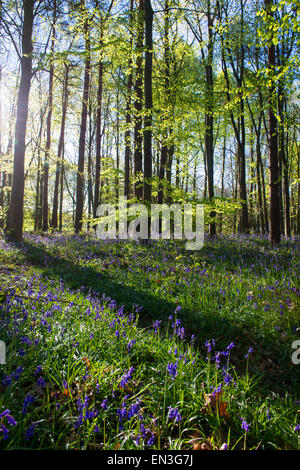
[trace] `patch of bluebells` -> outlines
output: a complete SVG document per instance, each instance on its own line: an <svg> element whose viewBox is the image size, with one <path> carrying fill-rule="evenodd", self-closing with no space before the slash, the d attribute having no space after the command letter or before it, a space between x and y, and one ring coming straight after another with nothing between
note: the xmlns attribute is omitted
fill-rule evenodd
<svg viewBox="0 0 300 470"><path fill-rule="evenodd" d="M22 413L25 415L27 413L27 409L29 405L33 404L35 401L35 397L29 394L28 393L24 400L22 409Z"/></svg>
<svg viewBox="0 0 300 470"><path fill-rule="evenodd" d="M130 352L132 348L136 343L136 340L134 339L132 339L128 342L127 347L127 351Z"/></svg>
<svg viewBox="0 0 300 470"><path fill-rule="evenodd" d="M154 327L155 334L157 334L161 325L161 321L160 320L156 320L153 324L153 329Z"/></svg>
<svg viewBox="0 0 300 470"><path fill-rule="evenodd" d="M2 380L2 384L5 386L8 386L17 381L20 377L23 372L24 369L23 366L19 366L16 370L16 371L11 374L4 376Z"/></svg>
<svg viewBox="0 0 300 470"><path fill-rule="evenodd" d="M41 376L39 376L37 380L37 385L42 388L44 388L46 385L45 379Z"/></svg>
<svg viewBox="0 0 300 470"><path fill-rule="evenodd" d="M180 413L179 412L178 408L172 407L170 406L168 407L169 411L168 416L170 420L174 420L176 422L180 422L182 419L182 417Z"/></svg>
<svg viewBox="0 0 300 470"><path fill-rule="evenodd" d="M140 433L135 439L135 443L138 447L140 445L143 440L145 446L153 446L155 443L155 436L154 432L150 429L146 428L143 422L142 421L142 417L143 416L139 415L140 423Z"/></svg>
<svg viewBox="0 0 300 470"><path fill-rule="evenodd" d="M106 399L108 398L104 399L100 406L103 410L103 411L107 410L108 406L107 405L108 399Z"/></svg>
<svg viewBox="0 0 300 470"><path fill-rule="evenodd" d="M28 441L33 437L35 428L36 427L36 423L31 423L31 425L26 429L25 434L25 439Z"/></svg>
<svg viewBox="0 0 300 470"><path fill-rule="evenodd" d="M90 409L88 408L89 402L89 397L87 396L86 395L83 401L79 398L77 401L77 406L78 412L80 412L76 422L74 424L74 428L78 428L82 426L85 420L86 421L92 421L98 417L99 415L99 410L97 409Z"/></svg>
<svg viewBox="0 0 300 470"><path fill-rule="evenodd" d="M178 362L173 362L175 363L169 362L167 366L167 370L172 379L176 379L175 378L178 374Z"/></svg>
<svg viewBox="0 0 300 470"><path fill-rule="evenodd" d="M125 388L125 387L130 380L132 380L132 374L134 373L135 369L132 367L131 366L127 373L124 374L121 379L120 383L120 387Z"/></svg>
<svg viewBox="0 0 300 470"><path fill-rule="evenodd" d="M119 410L120 415L123 421L132 419L135 416L141 416L138 403L127 406L125 399ZM80 415L78 421L82 423L86 420L94 420L98 415L98 411L90 408L88 403L80 402ZM140 434L137 438L137 442L143 439L145 445L152 445L155 441L155 436L153 432L146 428L144 423L141 423ZM175 350L176 357L170 360L176 361L168 363L167 370L172 379L176 377L178 373L178 361L185 358L181 353L177 359L177 350ZM215 353L214 360L217 368L220 367L222 358L228 358L231 350L235 345L231 343L224 351ZM181 325L180 319L173 322L174 334L183 340L185 334L184 329ZM223 377L223 381L225 385L229 385L233 383L233 378L228 371L228 367L223 367L220 372ZM181 416L178 409L170 407L168 416L176 422L181 420ZM121 379L121 387L125 387L129 380L131 380L134 369L130 368L128 372L123 375ZM124 317L122 306L118 311L114 312L118 317L114 322L114 326L125 324L125 320L121 321ZM23 414L27 414L27 408L34 402L34 398L29 393L23 404ZM90 297L89 299L94 307L86 310L85 315L92 317L93 309L96 305L97 310L94 311L99 313L100 306L95 300ZM205 344L210 354L215 344L215 340L209 340ZM249 425L244 418L240 418L242 422L242 428L245 432L249 432ZM127 349L128 353L137 341L128 339ZM158 320L152 325L156 334L159 330L161 322ZM26 346L31 346L30 341L24 336L19 339ZM104 411L107 409L108 399L106 398L99 407ZM7 381L11 383L14 379L17 380L17 375L12 374L6 377ZM43 379L40 365L35 374L38 378L37 380ZM107 301L111 302L109 306L110 310L117 308L115 302L108 298ZM28 436L33 435L35 424L32 424L28 429ZM41 324L47 327L47 321L45 320L48 316L47 311L42 319ZM110 334L114 334L118 337L121 336L121 328L115 332L113 330ZM222 383L212 392L215 394L222 390ZM18 317L15 317L15 327L16 335L20 331L17 326L17 321ZM245 357L247 358L253 353L253 348L249 348L248 352ZM300 431L300 425L295 426L295 432ZM266 415L267 420L271 419L268 409ZM97 424L94 429L96 433L100 431ZM180 305L175 311L175 315L181 310ZM129 324L135 316L132 313L132 317L128 318ZM107 316L104 313L98 317L103 319ZM46 289L42 293L45 299ZM18 299L21 309L22 307L21 300ZM90 333L90 340L93 337L93 333ZM101 305L101 313L105 310ZM173 320L172 315L168 320ZM117 383L113 386L118 387ZM294 427L291 425L290 430ZM170 350L170 354L174 351ZM137 312L140 307L137 307ZM36 342L37 338L33 340ZM279 306L283 309L282 305ZM36 293L36 295L42 295ZM224 295L225 290L222 294Z"/></svg>
<svg viewBox="0 0 300 470"><path fill-rule="evenodd" d="M221 372L223 376L225 385L229 385L233 382L236 386L236 384L233 380L233 377L227 372L226 367L223 367Z"/></svg>
<svg viewBox="0 0 300 470"><path fill-rule="evenodd" d="M123 424L124 421L129 421L134 417L138 415L142 404L140 400L137 400L137 402L133 404L131 404L127 409L126 404L126 402L129 397L130 396L126 395L123 400L121 407L118 408L117 413L119 420L120 429L124 429Z"/></svg>
<svg viewBox="0 0 300 470"><path fill-rule="evenodd" d="M213 339L210 341L207 340L205 343L205 347L207 348L207 352L210 353L211 353L212 349L212 347L215 347L215 340Z"/></svg>
<svg viewBox="0 0 300 470"><path fill-rule="evenodd" d="M215 396L221 393L222 392L222 388L223 384L221 383L216 387L214 388L212 385L211 388L213 388L212 396Z"/></svg>
<svg viewBox="0 0 300 470"><path fill-rule="evenodd" d="M249 432L250 425L249 425L245 419L246 418L241 417L238 419L240 419L242 423L241 422L241 427L246 433Z"/></svg>
<svg viewBox="0 0 300 470"><path fill-rule="evenodd" d="M7 440L9 436L9 430L5 424L3 423L6 422L8 426L9 425L13 427L17 425L17 423L13 416L11 415L11 411L8 409L7 409L1 413L0 414L0 433L2 433L4 441L5 440Z"/></svg>

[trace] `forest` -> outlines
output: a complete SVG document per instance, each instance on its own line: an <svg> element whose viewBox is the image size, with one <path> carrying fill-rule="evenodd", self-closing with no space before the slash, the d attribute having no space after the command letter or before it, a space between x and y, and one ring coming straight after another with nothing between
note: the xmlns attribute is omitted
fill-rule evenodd
<svg viewBox="0 0 300 470"><path fill-rule="evenodd" d="M300 236L300 20L300 3L292 0L0 0L0 449L181 451L186 450L300 450L299 382L300 366L299 242ZM151 217L156 210L156 225Z"/></svg>

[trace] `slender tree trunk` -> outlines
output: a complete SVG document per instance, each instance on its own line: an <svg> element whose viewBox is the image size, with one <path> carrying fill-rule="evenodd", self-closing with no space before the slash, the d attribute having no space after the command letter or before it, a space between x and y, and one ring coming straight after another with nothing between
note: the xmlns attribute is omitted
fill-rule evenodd
<svg viewBox="0 0 300 470"><path fill-rule="evenodd" d="M249 201L249 226L250 228L254 228L255 223L254 204L255 200L254 202L255 196L254 198L255 190L255 178L254 157L254 147L253 140L251 137L250 146L250 180ZM251 129L251 136L252 134L253 136L254 132L253 126Z"/></svg>
<svg viewBox="0 0 300 470"><path fill-rule="evenodd" d="M32 50L33 52L32 35L34 14L33 11L35 0L24 0L24 15L22 37L21 79L18 97L17 112L15 132L14 167L11 201L7 223L7 229L12 240L17 242L22 240L23 216L24 194L24 171L25 149L25 140L28 112L28 104L32 73Z"/></svg>
<svg viewBox="0 0 300 470"><path fill-rule="evenodd" d="M205 95L206 93L205 106L205 148L207 168L208 195L211 203L213 201L214 195L214 156L213 133L214 118L213 105L213 70L212 66L213 62L213 20L210 10L207 13L208 37L208 51L206 61L205 73L206 79L205 84L206 88ZM215 212L211 210L210 216L212 220L209 226L209 235L212 237L216 235ZM210 2L208 2L208 6L210 7Z"/></svg>
<svg viewBox="0 0 300 470"><path fill-rule="evenodd" d="M51 226L55 230L58 226L58 208L59 190L59 186L61 178L61 159L63 151L65 139L65 130L66 120L68 101L68 89L69 69L69 65L65 65L65 73L63 91L62 108L62 112L60 134L58 148L56 168L55 181L54 189L53 206Z"/></svg>
<svg viewBox="0 0 300 470"><path fill-rule="evenodd" d="M51 139L51 130L53 106L53 91L54 69L54 50L55 46L56 26L56 0L54 0L53 9L54 7L53 16L52 35L50 64L49 87L49 112L48 110L46 129L47 127L46 147L45 156L44 171L43 180L44 178L43 197L43 231L46 232L49 227L49 204L48 200L49 182L49 165L50 161Z"/></svg>
<svg viewBox="0 0 300 470"><path fill-rule="evenodd" d="M116 192L116 199L118 205L120 190L120 180L119 176L120 162L120 124L119 105L120 107L119 98L119 90L117 91L116 102L117 107L116 116L116 167L116 176L115 180Z"/></svg>
<svg viewBox="0 0 300 470"><path fill-rule="evenodd" d="M274 110L274 98L275 86L273 82L269 87L268 96L268 106L269 128L269 156L270 178L270 240L271 244L276 244L280 242L280 183L278 145L278 140L277 119ZM274 70L276 64L275 47L273 43L268 44L268 68ZM273 0L265 0L265 5L267 14L271 19L273 16L272 8L273 4Z"/></svg>
<svg viewBox="0 0 300 470"><path fill-rule="evenodd" d="M170 13L169 0L165 0L164 34L164 39L163 37L164 45L164 98L165 102L164 121L169 121L170 117L170 65L170 41L169 37L170 25ZM169 153L170 153L168 140L169 134L168 135L169 130L167 126L163 122L163 139L161 151L159 174L158 202L158 203L162 204L164 198L164 194L163 181L166 175L169 164Z"/></svg>
<svg viewBox="0 0 300 470"><path fill-rule="evenodd" d="M59 211L59 229L60 233L62 231L63 221L63 204L64 184L64 148L63 146L62 153L61 165L60 180L60 201L59 206L60 204Z"/></svg>
<svg viewBox="0 0 300 470"><path fill-rule="evenodd" d="M42 214L42 207L40 206L41 190L41 177L42 171L41 162L41 148L43 132L44 122L44 114L41 107L42 105L42 91L40 85L39 90L39 94L40 98L39 102L40 108L40 128L38 137L37 152L37 168L36 187L35 210L34 230L37 230L41 228Z"/></svg>
<svg viewBox="0 0 300 470"><path fill-rule="evenodd" d="M131 30L130 49L130 56L128 62L128 67L129 73L127 85L126 106L126 120L125 143L125 152L124 173L125 171L124 180L124 194L128 199L130 196L130 171L131 149L131 129L130 131L132 121L131 116L131 107L133 79L132 66L132 56L133 38L133 34L132 30L133 26L133 0L131 0L130 5L130 26Z"/></svg>
<svg viewBox="0 0 300 470"><path fill-rule="evenodd" d="M224 196L224 185L225 173L226 153L226 145L227 139L226 137L227 127L225 127L225 130L223 138L223 147L222 164L221 183L221 198L225 197ZM220 224L219 229L220 233L222 233L223 215L221 212L220 217Z"/></svg>
<svg viewBox="0 0 300 470"><path fill-rule="evenodd" d="M278 88L278 109L280 117L279 148L279 159L281 163L282 174L283 178L283 198L284 202L283 219L284 232L286 237L291 237L290 211L290 201L289 186L288 163L288 145L286 145L285 131L284 126L284 106L285 100L283 86L282 88L281 83Z"/></svg>
<svg viewBox="0 0 300 470"><path fill-rule="evenodd" d="M101 161L102 143L102 108L103 86L103 70L104 70L102 57L101 55L100 61L98 67L98 78L97 101L96 124L96 156L95 179L94 199L93 210L93 217L96 217L97 210L99 202L100 180ZM103 23L101 23L100 44L101 48L103 44ZM100 54L102 55L102 50Z"/></svg>
<svg viewBox="0 0 300 470"><path fill-rule="evenodd" d="M81 123L80 128L79 151L77 172L76 195L75 231L77 234L82 230L82 224L84 200L84 174L85 152L85 142L87 122L89 92L90 76L90 36L89 27L90 27L88 19L85 19L84 27L85 47L85 64L84 85L82 102ZM85 1L82 0L81 4L84 15L86 14L85 7Z"/></svg>
<svg viewBox="0 0 300 470"><path fill-rule="evenodd" d="M294 231L298 236L300 233L300 185L298 182L297 201L295 219L295 227ZM300 176L300 147L295 138L295 144L297 151L297 176L299 182Z"/></svg>
<svg viewBox="0 0 300 470"><path fill-rule="evenodd" d="M144 123L144 179L144 202L151 202L151 183L150 179L152 178L152 115L153 101L152 82L153 40L152 34L153 24L153 12L150 0L144 0L145 18L145 42L146 46L145 65L144 91L145 95L145 114L146 112Z"/></svg>
<svg viewBox="0 0 300 470"><path fill-rule="evenodd" d="M258 198L259 211L260 229L262 234L266 232L264 213L263 201L262 192L262 181L263 175L261 175L261 150L260 141L261 121L262 117L260 113L257 129L258 129L258 131L256 137L256 176L257 180Z"/></svg>
<svg viewBox="0 0 300 470"><path fill-rule="evenodd" d="M88 152L87 175L87 184L88 190L87 188L88 198L88 212L87 229L89 232L90 226L90 220L93 215L93 200L92 177L92 153L94 133L93 130L93 121L92 117L93 113L93 104L90 98L89 102L89 106L88 117L89 125L88 148ZM91 73L91 81L92 79L92 71Z"/></svg>
<svg viewBox="0 0 300 470"><path fill-rule="evenodd" d="M180 186L180 159L179 154L177 154L176 159L176 163L175 178L175 182L176 188L179 188Z"/></svg>
<svg viewBox="0 0 300 470"><path fill-rule="evenodd" d="M134 119L135 123L134 128L134 170L135 178L139 178L135 183L135 195L138 200L142 200L143 196L143 185L140 179L143 170L142 165L142 144L143 140L142 131L142 119L143 97L143 69L142 65L143 59L143 47L144 29L143 27L144 23L143 19L144 13L143 0L139 0L138 19L137 25L138 31L137 30L136 50L137 54L136 65L136 73L134 90L135 92L135 100L134 104L135 114Z"/></svg>

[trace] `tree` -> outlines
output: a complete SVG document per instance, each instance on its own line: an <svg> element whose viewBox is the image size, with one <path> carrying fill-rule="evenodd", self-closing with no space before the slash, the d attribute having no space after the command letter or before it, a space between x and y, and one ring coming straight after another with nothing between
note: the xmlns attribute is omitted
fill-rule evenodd
<svg viewBox="0 0 300 470"><path fill-rule="evenodd" d="M69 79L70 63L66 62L68 63L64 63L64 69L65 67L63 90L62 105L62 109L61 124L59 141L57 155L57 159L55 177L54 191L53 202L53 206L51 222L51 227L55 230L58 226L58 209L59 189L59 185L62 180L61 178L61 174L63 170L62 159L64 149L65 139L65 130L67 111L68 104L69 86Z"/></svg>
<svg viewBox="0 0 300 470"><path fill-rule="evenodd" d="M51 43L50 60L49 83L49 99L47 119L46 128L46 143L45 158L43 176L43 222L42 227L44 232L48 231L49 224L48 220L49 216L48 197L49 175L49 164L50 160L51 140L52 120L53 106L53 92L54 70L54 54L56 35L57 7L56 0L53 0L53 12L52 35Z"/></svg>
<svg viewBox="0 0 300 470"><path fill-rule="evenodd" d="M280 242L280 179L279 167L278 144L278 137L277 120L274 109L274 104L275 88L274 77L271 77L269 88L268 105L269 133L269 155L270 177L270 241L272 244L276 244ZM275 46L272 35L268 43L268 68L271 74L275 74L276 58ZM271 19L273 18L273 0L265 0L265 6L268 17Z"/></svg>
<svg viewBox="0 0 300 470"><path fill-rule="evenodd" d="M144 83L145 105L144 135L144 201L151 202L151 184L150 180L152 176L152 112L153 104L152 81L152 59L153 51L152 53L153 45L152 31L153 19L153 12L150 0L144 0L145 18L145 41L146 45L145 66Z"/></svg>
<svg viewBox="0 0 300 470"><path fill-rule="evenodd" d="M15 131L14 165L13 174L13 180L11 200L7 221L7 230L11 239L17 242L22 241L23 217L24 193L24 175L25 143L26 129L28 114L28 105L32 74L32 57L33 47L32 38L34 15L34 8L35 0L24 0L23 5L22 53L21 58L21 77L19 91L18 95L17 112Z"/></svg>
<svg viewBox="0 0 300 470"><path fill-rule="evenodd" d="M136 48L136 57L135 78L134 91L135 95L134 106L134 174L136 179L135 186L135 196L138 200L142 200L143 196L143 186L140 180L143 170L143 164L142 166L143 159L142 148L143 142L142 127L143 121L142 117L143 101L143 53L144 31L144 11L143 0L139 0L139 5L137 13L137 25Z"/></svg>
<svg viewBox="0 0 300 470"><path fill-rule="evenodd" d="M90 79L90 24L85 5L85 0L81 0L81 7L80 11L84 21L85 56L85 64L84 81L82 101L81 122L80 127L79 150L77 172L76 199L75 228L75 232L78 233L82 230L82 224L84 200L84 174L85 152L85 142L87 122Z"/></svg>

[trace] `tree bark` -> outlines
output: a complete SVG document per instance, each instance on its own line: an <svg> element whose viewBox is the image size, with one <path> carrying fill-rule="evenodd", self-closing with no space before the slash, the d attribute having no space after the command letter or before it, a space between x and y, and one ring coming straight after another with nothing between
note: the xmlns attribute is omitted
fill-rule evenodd
<svg viewBox="0 0 300 470"><path fill-rule="evenodd" d="M76 195L75 231L78 234L82 229L82 224L84 200L84 174L85 152L85 142L87 122L89 92L90 76L90 40L89 23L88 19L85 19L84 26L85 48L85 62L84 85L82 102L81 123L80 128L79 151L77 172ZM81 6L83 13L86 13L85 8L85 1L81 0Z"/></svg>
<svg viewBox="0 0 300 470"><path fill-rule="evenodd" d="M95 218L99 202L100 182L101 159L102 143L102 106L103 84L103 61L101 55L100 61L98 67L98 78L97 101L96 124L96 155L95 178L94 200L93 209L93 217ZM101 23L100 44L101 48L103 44L103 24ZM101 53L102 56L102 50Z"/></svg>
<svg viewBox="0 0 300 470"><path fill-rule="evenodd" d="M130 24L131 32L130 47L130 56L128 62L128 67L129 73L127 85L126 104L126 119L125 142L125 163L124 173L125 171L124 180L124 193L125 197L130 198L130 171L131 149L131 131L130 129L132 121L131 116L131 99L133 82L132 63L133 31L132 33L133 23L133 0L131 0L130 5Z"/></svg>
<svg viewBox="0 0 300 470"><path fill-rule="evenodd" d="M58 209L59 189L59 185L61 178L61 169L62 165L61 160L62 155L65 141L65 128L67 111L68 101L68 89L69 69L69 65L65 64L65 72L63 92L62 107L62 112L60 134L58 147L56 168L55 181L53 203L53 207L51 223L51 227L55 230L58 226Z"/></svg>
<svg viewBox="0 0 300 470"><path fill-rule="evenodd" d="M205 73L206 78L205 85L205 139L205 151L207 167L207 172L208 194L211 203L214 197L214 156L213 133L214 118L213 105L213 65L213 21L210 9L210 2L208 2L207 20L208 32L208 48L206 60ZM209 216L213 219L209 225L209 234L212 238L216 233L216 225L214 219L216 214L212 210Z"/></svg>
<svg viewBox="0 0 300 470"><path fill-rule="evenodd" d="M50 160L51 140L51 130L53 106L53 91L54 69L54 50L55 46L56 26L56 0L54 0L54 4L52 32L51 51L50 64L49 87L49 109L47 117L46 132L46 146L44 168L43 179L44 183L43 190L43 231L46 232L49 227L49 220L48 222L49 214L48 192L49 188L49 164Z"/></svg>
<svg viewBox="0 0 300 470"><path fill-rule="evenodd" d="M152 176L152 115L153 101L152 82L153 40L152 34L153 24L153 11L150 0L144 0L145 18L145 42L146 46L145 65L144 85L145 101L145 113L146 113L144 121L144 202L151 202L151 182L150 180Z"/></svg>
<svg viewBox="0 0 300 470"><path fill-rule="evenodd" d="M142 119L143 97L143 68L142 66L143 58L144 20L143 22L144 11L143 0L139 0L138 18L137 25L138 30L137 32L136 49L137 53L136 66L136 73L134 91L135 91L134 114L134 119L135 123L134 128L134 173L137 180L135 183L135 196L138 200L142 200L143 196L143 186L142 181L140 181L143 168L142 167L142 158L143 160L142 149L143 138L142 133Z"/></svg>
<svg viewBox="0 0 300 470"><path fill-rule="evenodd" d="M28 105L32 74L32 50L33 52L32 36L34 13L33 11L35 0L24 0L24 10L22 38L21 78L18 96L17 113L15 131L14 167L11 202L7 222L7 228L10 238L14 241L18 242L22 240L23 218L24 194L24 171L25 149L25 141L28 112Z"/></svg>
<svg viewBox="0 0 300 470"><path fill-rule="evenodd" d="M274 98L275 86L273 80L268 90L268 107L269 129L269 156L270 178L270 240L271 244L278 244L280 240L280 181L278 148L278 140L277 119L274 110ZM276 64L275 47L273 43L268 43L268 68L273 71L274 71ZM265 0L265 5L268 17L272 18L273 14L272 10L273 2L272 0Z"/></svg>

